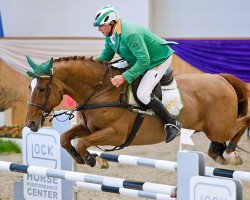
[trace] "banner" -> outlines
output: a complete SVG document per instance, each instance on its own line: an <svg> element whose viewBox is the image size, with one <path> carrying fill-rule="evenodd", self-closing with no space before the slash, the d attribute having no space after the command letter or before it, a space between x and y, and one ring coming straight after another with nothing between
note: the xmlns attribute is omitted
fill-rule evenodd
<svg viewBox="0 0 250 200"><path fill-rule="evenodd" d="M242 40L174 40L180 44L176 45L171 45L171 48L173 48L178 56L193 66L199 69L204 72L209 73L215 74L220 73L226 73L234 75L246 82L250 82L250 40L246 39Z"/></svg>

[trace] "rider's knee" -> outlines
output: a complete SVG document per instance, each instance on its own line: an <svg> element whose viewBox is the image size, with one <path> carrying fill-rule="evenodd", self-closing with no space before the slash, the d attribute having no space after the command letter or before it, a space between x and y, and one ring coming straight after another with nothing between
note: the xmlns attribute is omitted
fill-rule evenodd
<svg viewBox="0 0 250 200"><path fill-rule="evenodd" d="M138 98L143 104L147 105L150 101L151 98L150 93L145 92L147 91L137 90L137 96Z"/></svg>

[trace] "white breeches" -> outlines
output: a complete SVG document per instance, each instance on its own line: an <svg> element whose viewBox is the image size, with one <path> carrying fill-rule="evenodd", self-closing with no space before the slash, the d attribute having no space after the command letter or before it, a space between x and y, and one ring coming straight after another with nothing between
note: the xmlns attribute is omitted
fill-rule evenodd
<svg viewBox="0 0 250 200"><path fill-rule="evenodd" d="M172 56L170 56L165 62L160 65L153 68L147 71L142 78L137 90L137 96L140 101L144 104L146 105L150 102L151 98L151 94L153 90L157 84L161 79L166 72L167 69L170 65L172 60Z"/></svg>

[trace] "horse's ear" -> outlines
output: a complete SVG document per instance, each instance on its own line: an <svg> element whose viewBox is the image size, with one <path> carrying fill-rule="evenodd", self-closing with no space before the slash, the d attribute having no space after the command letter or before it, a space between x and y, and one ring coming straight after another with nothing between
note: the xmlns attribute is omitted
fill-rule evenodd
<svg viewBox="0 0 250 200"><path fill-rule="evenodd" d="M35 69L37 66L37 65L30 57L26 55L26 57L27 61L32 69L35 70Z"/></svg>
<svg viewBox="0 0 250 200"><path fill-rule="evenodd" d="M27 75L32 78L39 78L39 76L35 74L35 73L31 71L27 71Z"/></svg>
<svg viewBox="0 0 250 200"><path fill-rule="evenodd" d="M53 58L52 58L48 61L47 62L40 65L38 65L32 61L32 59L28 56L26 54L26 58L28 62L32 69L27 71L27 75L30 77L37 78L39 77L40 78L44 77L44 76L41 75L45 75L48 74L53 66ZM45 78L46 77L47 77L46 75Z"/></svg>
<svg viewBox="0 0 250 200"><path fill-rule="evenodd" d="M43 68L44 67L45 74L46 73L47 73L52 69L53 65L53 57L49 60L50 61L45 64L44 64Z"/></svg>

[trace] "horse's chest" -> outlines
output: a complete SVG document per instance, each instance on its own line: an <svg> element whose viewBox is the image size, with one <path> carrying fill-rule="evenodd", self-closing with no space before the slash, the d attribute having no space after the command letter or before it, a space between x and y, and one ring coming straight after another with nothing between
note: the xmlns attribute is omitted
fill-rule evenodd
<svg viewBox="0 0 250 200"><path fill-rule="evenodd" d="M120 117L118 116L120 116L114 108L102 108L104 109L99 109L93 110L90 112L86 112L86 120L85 125L87 123L88 128L92 131L94 131L102 129L109 126L115 121Z"/></svg>

